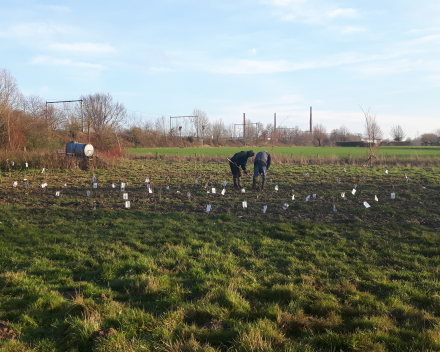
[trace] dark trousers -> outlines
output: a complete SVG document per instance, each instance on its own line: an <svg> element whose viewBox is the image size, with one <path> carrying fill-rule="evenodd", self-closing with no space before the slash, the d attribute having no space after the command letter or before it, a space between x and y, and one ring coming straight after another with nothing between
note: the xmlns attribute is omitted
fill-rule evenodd
<svg viewBox="0 0 440 352"><path fill-rule="evenodd" d="M229 163L232 174L235 177L241 177L241 172L239 168L240 167L238 167L231 163Z"/></svg>

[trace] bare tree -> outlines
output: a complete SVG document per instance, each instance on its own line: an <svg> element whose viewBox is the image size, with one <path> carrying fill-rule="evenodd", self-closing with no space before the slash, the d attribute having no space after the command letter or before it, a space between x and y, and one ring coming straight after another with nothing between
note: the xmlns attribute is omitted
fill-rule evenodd
<svg viewBox="0 0 440 352"><path fill-rule="evenodd" d="M398 126L394 126L391 128L390 135L392 136L393 140L399 142L403 141L406 135L406 133L405 133L400 125L396 125Z"/></svg>
<svg viewBox="0 0 440 352"><path fill-rule="evenodd" d="M364 115L365 119L365 136L368 142L367 146L370 155L366 163L369 163L371 168L373 165L373 159L376 158L377 151L379 147L379 144L376 145L375 143L377 140L382 138L382 131L376 121L376 114L371 112L370 113L370 108L364 110L361 105L360 108Z"/></svg>
<svg viewBox="0 0 440 352"><path fill-rule="evenodd" d="M224 123L222 119L218 119L212 123L211 130L212 135L214 139L218 142L220 138L224 136L226 133L226 129Z"/></svg>
<svg viewBox="0 0 440 352"><path fill-rule="evenodd" d="M206 112L203 111L199 109L194 109L192 113L193 117L190 118L191 124L192 129L194 134L197 138L198 139L204 134L204 130L208 128L209 123L209 119L206 113Z"/></svg>
<svg viewBox="0 0 440 352"><path fill-rule="evenodd" d="M127 114L125 106L121 103L113 101L113 97L109 94L99 93L91 94L82 97L85 117L88 131L92 129L99 140L106 131L115 131L120 123L126 118Z"/></svg>
<svg viewBox="0 0 440 352"><path fill-rule="evenodd" d="M1 138L5 144L12 148L13 132L17 128L16 123L12 121L13 115L13 111L20 103L22 96L19 90L17 81L8 70L0 69L0 130Z"/></svg>
<svg viewBox="0 0 440 352"><path fill-rule="evenodd" d="M431 145L435 144L438 140L438 138L436 134L432 133L426 133L421 135L421 142L427 145Z"/></svg>
<svg viewBox="0 0 440 352"><path fill-rule="evenodd" d="M322 141L327 137L326 133L327 133L326 127L321 124L318 124L313 127L313 137L315 141L317 141L319 146L321 146Z"/></svg>

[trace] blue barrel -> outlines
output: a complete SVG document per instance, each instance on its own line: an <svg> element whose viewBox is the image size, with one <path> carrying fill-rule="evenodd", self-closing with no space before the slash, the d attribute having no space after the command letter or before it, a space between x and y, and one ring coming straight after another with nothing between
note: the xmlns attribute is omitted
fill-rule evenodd
<svg viewBox="0 0 440 352"><path fill-rule="evenodd" d="M73 142L69 142L66 146L66 153L67 155L71 155L79 157L92 157L94 152L94 148L91 144L79 143L72 141Z"/></svg>

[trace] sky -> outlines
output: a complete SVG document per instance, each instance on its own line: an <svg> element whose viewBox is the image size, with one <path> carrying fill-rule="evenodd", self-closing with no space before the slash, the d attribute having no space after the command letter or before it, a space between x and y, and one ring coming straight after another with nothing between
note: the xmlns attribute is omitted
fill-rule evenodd
<svg viewBox="0 0 440 352"><path fill-rule="evenodd" d="M276 112L278 126L309 129L309 112L312 105L314 124L322 124L330 131L344 124L352 133L363 133L365 119L360 107L372 110L387 139L392 126L400 124L410 138L440 129L440 1L436 0L340 0L201 0L119 1L83 0L56 2L16 0L10 1L0 0L2 23L0 27L0 67L9 70L25 95L38 95L44 100L72 100L91 93L110 93L116 101L123 103L129 112L146 121L162 116L190 115L195 108L206 112L211 121L221 118L226 124L242 122L244 112L251 122L272 123Z"/></svg>

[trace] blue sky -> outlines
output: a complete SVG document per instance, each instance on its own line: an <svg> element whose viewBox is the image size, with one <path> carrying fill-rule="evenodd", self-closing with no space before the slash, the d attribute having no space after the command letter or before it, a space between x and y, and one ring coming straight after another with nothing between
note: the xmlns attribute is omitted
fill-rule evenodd
<svg viewBox="0 0 440 352"><path fill-rule="evenodd" d="M221 118L227 123L240 123L243 113L254 122L272 123L274 111L283 126L308 129L309 107L313 106L314 123L323 123L329 130L345 125L353 132L364 132L364 120L359 104L374 111L386 137L393 125L400 124L410 137L440 128L440 1L376 0L342 1L304 0L242 0L202 1L180 0L144 1L51 1L1 1L2 23L0 27L0 68L6 68L16 77L23 93L40 95L44 100L78 99L83 94L99 92L110 93L130 111L141 112L144 119L152 119L158 116L187 115L195 108L206 111L211 120Z"/></svg>

